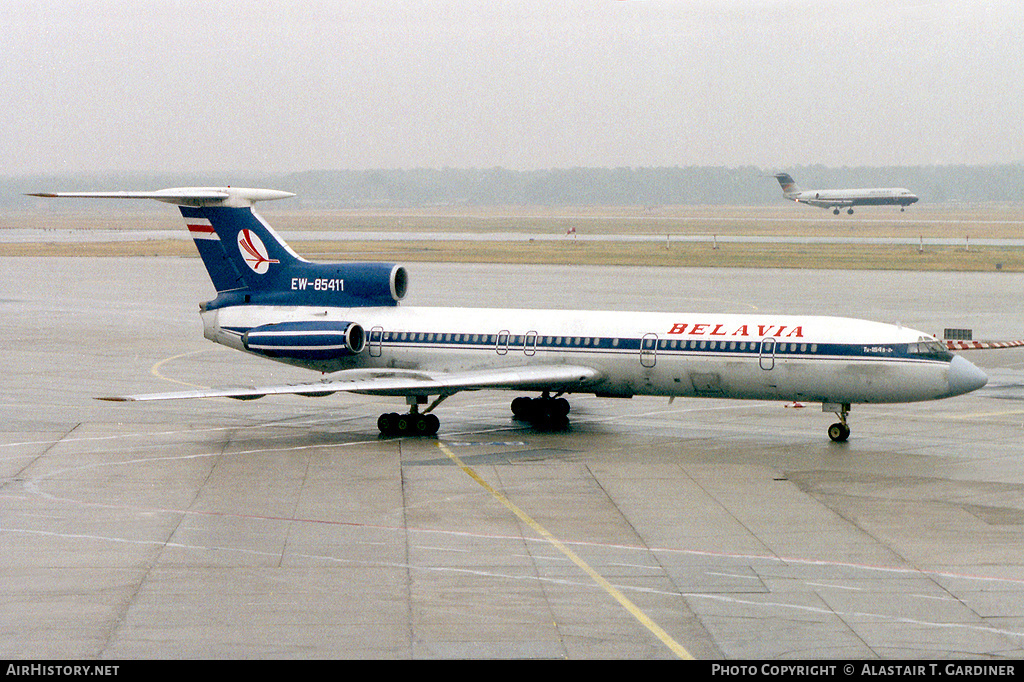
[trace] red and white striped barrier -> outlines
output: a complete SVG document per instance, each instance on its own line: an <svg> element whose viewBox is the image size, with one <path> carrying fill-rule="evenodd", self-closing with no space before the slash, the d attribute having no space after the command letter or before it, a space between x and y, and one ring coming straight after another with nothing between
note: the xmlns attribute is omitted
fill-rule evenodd
<svg viewBox="0 0 1024 682"><path fill-rule="evenodd" d="M1011 348L1024 346L1024 340L1008 341L1003 342L991 341L946 340L945 343L949 350L963 350L986 349Z"/></svg>

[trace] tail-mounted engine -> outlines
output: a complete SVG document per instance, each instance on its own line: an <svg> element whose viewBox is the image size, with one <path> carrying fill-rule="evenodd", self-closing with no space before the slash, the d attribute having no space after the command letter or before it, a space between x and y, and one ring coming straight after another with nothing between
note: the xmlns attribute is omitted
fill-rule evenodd
<svg viewBox="0 0 1024 682"><path fill-rule="evenodd" d="M271 358L310 361L330 360L360 353L365 345L365 331L358 323L317 321L303 321L262 325L251 329L241 336L245 350Z"/></svg>
<svg viewBox="0 0 1024 682"><path fill-rule="evenodd" d="M239 304L342 307L396 306L407 294L409 277L405 266L389 263L345 263L335 264L311 263L303 261L270 269L264 277L256 281L259 286L242 287L228 291L219 292L217 298L200 305L203 311Z"/></svg>
<svg viewBox="0 0 1024 682"><path fill-rule="evenodd" d="M271 304L320 305L339 307L394 306L405 297L408 286L408 272L403 266L389 263L358 263L324 264L303 262L279 269L266 283L265 288L252 291L249 302Z"/></svg>

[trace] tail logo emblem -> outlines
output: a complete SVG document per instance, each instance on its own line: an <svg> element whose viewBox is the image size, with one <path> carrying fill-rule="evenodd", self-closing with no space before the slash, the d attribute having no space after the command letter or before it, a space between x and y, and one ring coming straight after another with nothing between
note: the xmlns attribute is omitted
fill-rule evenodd
<svg viewBox="0 0 1024 682"><path fill-rule="evenodd" d="M258 274L265 274L269 269L269 265L279 263L278 259L271 259L265 246L256 233L247 229L243 229L238 234L238 246L243 259L250 268Z"/></svg>

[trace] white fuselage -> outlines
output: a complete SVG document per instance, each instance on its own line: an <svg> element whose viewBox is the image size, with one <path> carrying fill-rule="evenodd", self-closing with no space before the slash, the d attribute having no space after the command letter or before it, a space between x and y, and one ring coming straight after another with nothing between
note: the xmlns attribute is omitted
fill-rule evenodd
<svg viewBox="0 0 1024 682"><path fill-rule="evenodd" d="M786 193L785 197L794 201L822 207L844 207L862 205L895 205L906 206L918 202L918 197L905 188L867 188L861 189L807 190Z"/></svg>
<svg viewBox="0 0 1024 682"><path fill-rule="evenodd" d="M910 329L874 322L833 317L688 313L633 313L590 311L477 309L403 306L335 308L236 306L202 312L206 338L245 351L241 334L263 324L311 320L358 323L366 330L366 346L356 355L319 362L283 361L325 372L359 368L384 368L448 372L539 364L585 366L597 369L601 377L584 391L604 396L662 395L812 401L827 403L885 403L937 399L973 390L981 373L968 362L945 353L932 336Z"/></svg>

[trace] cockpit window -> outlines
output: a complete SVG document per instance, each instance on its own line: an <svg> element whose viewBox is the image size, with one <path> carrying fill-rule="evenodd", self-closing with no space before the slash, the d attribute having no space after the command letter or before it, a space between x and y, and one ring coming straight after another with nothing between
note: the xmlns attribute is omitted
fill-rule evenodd
<svg viewBox="0 0 1024 682"><path fill-rule="evenodd" d="M953 356L943 343L933 338L924 337L920 337L919 342L908 344L908 355L938 360L951 361Z"/></svg>

